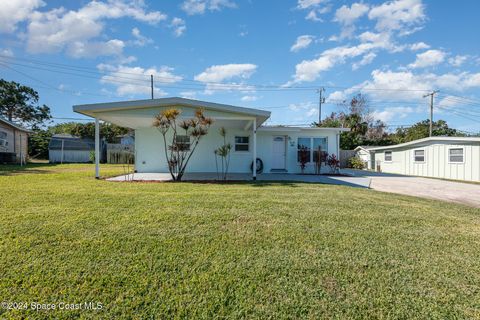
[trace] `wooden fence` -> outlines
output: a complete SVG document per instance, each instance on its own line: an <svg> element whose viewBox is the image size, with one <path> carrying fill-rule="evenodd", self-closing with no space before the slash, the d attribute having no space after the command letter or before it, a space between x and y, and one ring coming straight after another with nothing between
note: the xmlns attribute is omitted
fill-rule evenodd
<svg viewBox="0 0 480 320"><path fill-rule="evenodd" d="M348 163L348 160L356 155L354 150L340 150L340 167L342 168L346 168Z"/></svg>

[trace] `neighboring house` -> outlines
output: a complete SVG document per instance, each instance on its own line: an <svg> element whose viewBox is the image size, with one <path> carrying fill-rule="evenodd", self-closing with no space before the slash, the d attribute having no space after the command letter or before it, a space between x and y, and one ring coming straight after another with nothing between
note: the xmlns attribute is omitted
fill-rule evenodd
<svg viewBox="0 0 480 320"><path fill-rule="evenodd" d="M0 116L0 163L25 163L28 157L28 135L31 131L22 127L15 123L7 120Z"/></svg>
<svg viewBox="0 0 480 320"><path fill-rule="evenodd" d="M207 135L201 139L200 143L189 163L187 170L191 172L216 172L214 150L223 144L223 140L218 131L223 126L227 131L227 138L232 147L229 172L246 173L250 172L253 159L260 158L263 163L263 172L279 172L300 173L301 169L298 160L298 150L302 145L310 150L306 172L314 173L314 150L321 145L321 150L339 156L339 145L340 133L350 129L338 128L310 128L275 126L262 126L270 116L270 112L262 110L194 100L181 98L162 98L160 99L129 101L74 106L73 111L96 118L97 132L98 133L99 120L105 121L135 130L135 169L139 172L169 172L164 151L162 136L158 130L152 126L154 118L160 111L174 107L180 109L182 118L187 119L192 118L196 109L203 108L206 116L213 118L214 124ZM99 137L97 133L96 142L100 143ZM252 172L252 177L256 178L256 172Z"/></svg>
<svg viewBox="0 0 480 320"><path fill-rule="evenodd" d="M83 139L79 137L73 136L69 134L56 134L52 136L49 145L49 163L84 163L91 162L91 152L94 151L94 141L90 139Z"/></svg>
<svg viewBox="0 0 480 320"><path fill-rule="evenodd" d="M117 136L115 140L116 140L115 142L116 144L127 145L134 145L135 143L135 137L134 133L128 133L126 134Z"/></svg>
<svg viewBox="0 0 480 320"><path fill-rule="evenodd" d="M356 156L362 160L365 164L365 168L371 170L375 169L375 165L374 156L373 158L370 152L370 149L378 147L376 146L358 146L358 147L354 149L355 153L355 157Z"/></svg>
<svg viewBox="0 0 480 320"><path fill-rule="evenodd" d="M134 161L135 139L134 132L123 135L117 136L115 139L115 143L106 143L106 162L113 164L120 164L133 163Z"/></svg>
<svg viewBox="0 0 480 320"><path fill-rule="evenodd" d="M376 147L368 149L375 162L375 170L383 172L419 176L471 181L480 181L480 137L430 137L405 143L389 146Z"/></svg>

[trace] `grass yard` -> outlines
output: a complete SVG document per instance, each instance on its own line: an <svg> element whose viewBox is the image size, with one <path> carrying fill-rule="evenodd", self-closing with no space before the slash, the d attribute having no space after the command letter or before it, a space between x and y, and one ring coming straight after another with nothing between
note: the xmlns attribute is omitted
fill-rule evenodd
<svg viewBox="0 0 480 320"><path fill-rule="evenodd" d="M98 302L104 307L100 310L44 311L0 309L0 318L154 318L346 318L417 319L480 318L480 210L461 205L340 186L294 183L245 183L227 184L175 183L116 183L93 179L93 165L57 165L38 164L19 171L17 167L0 167L0 272L0 299L7 302L67 303ZM102 174L122 174L122 166L102 166Z"/></svg>

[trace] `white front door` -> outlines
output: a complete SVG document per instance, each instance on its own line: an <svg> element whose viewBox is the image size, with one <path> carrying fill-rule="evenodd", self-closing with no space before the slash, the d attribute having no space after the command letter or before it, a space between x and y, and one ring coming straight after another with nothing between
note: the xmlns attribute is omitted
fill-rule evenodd
<svg viewBox="0 0 480 320"><path fill-rule="evenodd" d="M285 136L275 136L273 137L272 158L272 164L271 168L274 169L285 169L286 167L286 140Z"/></svg>

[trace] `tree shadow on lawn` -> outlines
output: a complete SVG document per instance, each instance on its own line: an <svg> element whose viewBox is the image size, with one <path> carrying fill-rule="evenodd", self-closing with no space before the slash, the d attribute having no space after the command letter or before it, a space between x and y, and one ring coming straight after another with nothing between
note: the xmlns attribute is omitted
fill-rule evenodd
<svg viewBox="0 0 480 320"><path fill-rule="evenodd" d="M10 164L0 165L0 176L14 176L24 174L44 174L53 173L53 170L46 169L50 167L54 167L58 164L42 163L28 163L27 165L21 166L17 164Z"/></svg>

